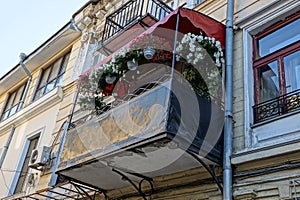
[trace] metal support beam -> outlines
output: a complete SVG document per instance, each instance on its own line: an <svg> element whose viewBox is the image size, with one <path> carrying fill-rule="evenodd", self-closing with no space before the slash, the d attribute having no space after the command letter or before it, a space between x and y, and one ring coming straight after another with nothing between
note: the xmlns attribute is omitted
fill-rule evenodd
<svg viewBox="0 0 300 200"><path fill-rule="evenodd" d="M152 181L153 181L152 179L141 175L137 175L136 173L130 173L128 174L134 175L140 178L143 177L141 181L140 180L139 185L135 184L130 178L123 173L122 172L117 170L113 168L112 171L120 175L124 180L129 182L137 191L142 197L145 200L147 200L146 196L151 196L153 194L154 188ZM151 189L149 194L145 194L147 193L142 190L142 183L147 180L150 185Z"/></svg>
<svg viewBox="0 0 300 200"><path fill-rule="evenodd" d="M204 167L214 180L216 183L220 191L223 193L223 188L219 180L216 176L214 170L211 169L204 161L199 158L197 154L194 153L189 150L187 150L187 153L190 155L196 160Z"/></svg>

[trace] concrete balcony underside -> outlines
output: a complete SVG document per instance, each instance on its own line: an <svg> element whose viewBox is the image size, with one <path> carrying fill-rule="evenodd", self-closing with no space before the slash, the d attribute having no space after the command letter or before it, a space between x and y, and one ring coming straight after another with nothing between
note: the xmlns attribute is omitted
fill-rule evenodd
<svg viewBox="0 0 300 200"><path fill-rule="evenodd" d="M106 190L121 188L129 184L118 172L125 174L130 180L137 181L146 178L152 178L190 169L201 166L191 154L195 155L208 165L222 165L222 149L223 111L205 99L195 94L189 86L175 79L169 79L164 83L121 105L108 111L100 116L72 129L68 132L59 166L58 173L74 180Z"/></svg>

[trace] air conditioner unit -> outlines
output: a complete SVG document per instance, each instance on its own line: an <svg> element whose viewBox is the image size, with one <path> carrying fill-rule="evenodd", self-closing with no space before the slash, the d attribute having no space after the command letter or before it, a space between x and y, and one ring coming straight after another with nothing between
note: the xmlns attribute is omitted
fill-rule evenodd
<svg viewBox="0 0 300 200"><path fill-rule="evenodd" d="M50 147L46 146L42 146L42 147L37 148L32 151L28 166L35 169L39 169L40 167L45 165L49 160L50 156Z"/></svg>

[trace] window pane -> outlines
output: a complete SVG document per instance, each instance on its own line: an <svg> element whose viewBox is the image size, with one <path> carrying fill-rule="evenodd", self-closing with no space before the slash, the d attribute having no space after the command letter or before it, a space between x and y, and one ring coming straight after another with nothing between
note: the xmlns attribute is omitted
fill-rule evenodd
<svg viewBox="0 0 300 200"><path fill-rule="evenodd" d="M59 75L63 74L65 71L69 60L70 54L69 52L65 57L64 60L64 64L63 62L62 68L59 74L61 74Z"/></svg>
<svg viewBox="0 0 300 200"><path fill-rule="evenodd" d="M58 77L57 81L56 86L62 86L63 76L64 75L62 75Z"/></svg>
<svg viewBox="0 0 300 200"><path fill-rule="evenodd" d="M43 95L44 87L40 88L40 89L36 91L36 94L34 99L36 99Z"/></svg>
<svg viewBox="0 0 300 200"><path fill-rule="evenodd" d="M284 58L285 77L286 83L286 91L287 93L295 90L300 89L300 51L298 51L285 57Z"/></svg>
<svg viewBox="0 0 300 200"><path fill-rule="evenodd" d="M16 97L14 103L14 105L18 104L21 100L23 93L25 85L21 86L16 92L17 92Z"/></svg>
<svg viewBox="0 0 300 200"><path fill-rule="evenodd" d="M62 60L62 58L60 58L60 59L56 61L53 65L51 73L49 80L50 81L51 81L57 77L61 64Z"/></svg>
<svg viewBox="0 0 300 200"><path fill-rule="evenodd" d="M279 96L280 92L279 91L278 68L277 61L274 61L264 66L259 68L257 72L258 74L258 81L259 99L259 103L262 102L266 101Z"/></svg>
<svg viewBox="0 0 300 200"><path fill-rule="evenodd" d="M18 103L17 105L14 105L11 109L9 115L10 116L14 114L15 113L16 113L18 107Z"/></svg>
<svg viewBox="0 0 300 200"><path fill-rule="evenodd" d="M11 93L9 97L6 105L6 109L4 110L8 110L12 107L13 103L16 93L17 92L12 92L14 93Z"/></svg>
<svg viewBox="0 0 300 200"><path fill-rule="evenodd" d="M48 84L46 88L45 94L46 93L53 89L55 84L56 79L53 80L49 83Z"/></svg>
<svg viewBox="0 0 300 200"><path fill-rule="evenodd" d="M262 57L272 53L290 44L291 44L300 40L300 28L299 30L300 24L300 18L283 27L264 37L258 40L258 42L259 56Z"/></svg>
<svg viewBox="0 0 300 200"><path fill-rule="evenodd" d="M8 117L9 111L10 110L6 111L4 114L3 112L2 119L0 120L4 120Z"/></svg>
<svg viewBox="0 0 300 200"><path fill-rule="evenodd" d="M30 140L29 146L27 150L26 156L23 163L22 164L22 168L20 172L21 172L18 179L14 192L14 194L21 193L19 192L24 192L24 187L26 184L26 178L28 174L29 168L28 166L30 157L33 149L35 149L37 147L37 143L39 138L39 136L35 138Z"/></svg>
<svg viewBox="0 0 300 200"><path fill-rule="evenodd" d="M50 70L50 68L48 68L43 72L41 81L39 87L39 88L44 87L48 79L49 74Z"/></svg>

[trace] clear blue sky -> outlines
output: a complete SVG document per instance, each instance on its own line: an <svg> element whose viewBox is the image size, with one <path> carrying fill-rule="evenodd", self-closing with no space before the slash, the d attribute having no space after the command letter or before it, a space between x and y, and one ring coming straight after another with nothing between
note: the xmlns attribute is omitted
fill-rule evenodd
<svg viewBox="0 0 300 200"><path fill-rule="evenodd" d="M2 1L0 4L0 76L1 77L19 62L19 54L23 52L28 55L44 42L67 23L70 21L71 17L79 8L85 4L89 0L50 0L46 1L30 0L22 1L24 0L16 1Z"/></svg>

